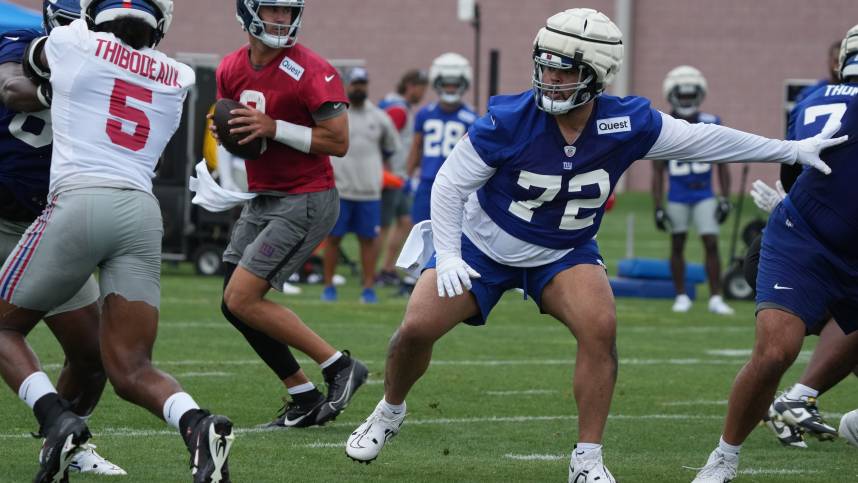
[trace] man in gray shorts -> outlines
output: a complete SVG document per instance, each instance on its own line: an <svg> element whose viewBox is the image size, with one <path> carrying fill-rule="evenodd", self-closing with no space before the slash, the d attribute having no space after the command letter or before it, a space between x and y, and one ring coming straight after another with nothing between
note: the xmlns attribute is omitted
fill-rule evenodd
<svg viewBox="0 0 858 483"><path fill-rule="evenodd" d="M216 70L218 97L236 100L250 108L233 110L231 133L241 136L244 144L258 138L267 138L267 149L256 159L246 160L249 191L261 194L245 207L233 231L230 243L224 254L225 278L222 311L283 383L292 399L269 426L276 427L301 427L325 423L336 417L347 405L368 374L367 368L345 351L339 352L314 332L292 311L266 298L271 288L281 290L285 281L308 258L336 221L339 204L329 155L343 156L348 149L347 99L337 71L319 55L297 42L304 6L304 0L283 0L271 5L258 1L237 2L237 14L248 34L249 44L226 56ZM295 347L319 364L328 387L328 396L323 395L302 371L289 346Z"/></svg>
<svg viewBox="0 0 858 483"><path fill-rule="evenodd" d="M672 308L674 312L687 312L693 303L686 293L684 249L689 226L693 221L703 242L705 253L705 265L710 287L709 311L721 315L731 315L734 311L723 300L721 295L720 260L718 245L719 225L725 221L730 211L729 195L730 185L729 169L725 163L717 165L719 176L721 196L716 199L712 187L712 163L688 163L671 160L654 162L653 185L653 194L655 205L655 218L657 229L671 232L671 270L677 296ZM669 72L664 82L664 95L673 108L671 115L691 123L721 123L719 116L698 111L707 91L707 83L700 71L690 66L680 66ZM669 174L668 209L663 209L664 177L665 170Z"/></svg>

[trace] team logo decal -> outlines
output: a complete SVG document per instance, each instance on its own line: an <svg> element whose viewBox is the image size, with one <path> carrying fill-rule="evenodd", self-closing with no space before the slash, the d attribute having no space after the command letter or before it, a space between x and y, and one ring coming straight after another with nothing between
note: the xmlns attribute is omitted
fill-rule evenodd
<svg viewBox="0 0 858 483"><path fill-rule="evenodd" d="M565 146L564 149L565 155L570 158L574 156L575 155L577 150L575 146Z"/></svg>

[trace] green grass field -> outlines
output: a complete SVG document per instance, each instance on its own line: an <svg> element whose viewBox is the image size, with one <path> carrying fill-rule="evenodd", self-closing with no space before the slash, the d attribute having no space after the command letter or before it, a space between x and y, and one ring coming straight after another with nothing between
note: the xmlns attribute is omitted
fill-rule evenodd
<svg viewBox="0 0 858 483"><path fill-rule="evenodd" d="M320 286L306 287L302 295L274 298L292 308L331 343L349 349L371 367L370 380L336 422L323 428L262 432L252 428L273 418L286 391L219 312L221 280L191 275L188 267L164 269L160 332L154 356L157 365L177 377L201 405L232 417L239 432L230 460L234 482L403 482L566 481L567 456L576 438L576 412L570 384L576 345L567 330L513 293L506 294L485 328L459 327L437 344L432 368L408 398L409 415L402 432L371 466L358 465L345 457L342 443L381 398L383 361L387 342L400 320L406 300L392 296L392 289L381 289L379 306L360 306L356 278L350 277L337 305L319 303ZM700 298L690 314L674 315L667 300L618 299L620 371L604 445L606 464L621 482L689 482L696 474L682 466L701 466L718 440L731 381L746 359L753 340L753 304L734 303L738 315L727 317L710 316ZM177 434L153 416L118 399L109 387L90 424L98 450L130 473L116 482L189 482L186 451ZM764 428L757 429L743 448L740 482L841 482L858 480L858 451L841 441L829 443L810 442L807 450L783 449ZM0 482L29 482L36 471L39 442L27 435L37 427L29 409L8 390L0 399ZM605 221L599 240L612 271L624 251L626 215L636 213L636 256L666 256L667 238L652 228L650 203L644 195L624 195ZM820 405L833 422L858 405L856 380L852 377L821 398ZM39 327L29 338L53 378L63 357L47 329ZM797 380L816 341L811 337L799 362L786 376L784 385ZM700 244L692 239L688 257L700 260ZM321 384L319 369L305 363L308 375ZM113 481L105 477L72 477L73 481Z"/></svg>

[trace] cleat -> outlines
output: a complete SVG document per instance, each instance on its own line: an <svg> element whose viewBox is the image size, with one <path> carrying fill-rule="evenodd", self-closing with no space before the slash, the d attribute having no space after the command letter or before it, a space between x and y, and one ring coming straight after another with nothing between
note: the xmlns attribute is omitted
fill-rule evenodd
<svg viewBox="0 0 858 483"><path fill-rule="evenodd" d="M683 313L688 312L692 306L692 302L690 298L685 294L677 295L674 303L672 307L672 312Z"/></svg>
<svg viewBox="0 0 858 483"><path fill-rule="evenodd" d="M580 454L573 448L568 471L568 483L616 483L616 481L608 469L604 466L601 454L600 452L588 456L581 452Z"/></svg>
<svg viewBox="0 0 858 483"><path fill-rule="evenodd" d="M713 313L720 315L734 315L734 310L726 304L721 296L712 296L709 301L708 310Z"/></svg>
<svg viewBox="0 0 858 483"><path fill-rule="evenodd" d="M325 302L336 302L338 298L337 291L336 287L332 285L332 286L325 286L321 295L321 300Z"/></svg>
<svg viewBox="0 0 858 483"><path fill-rule="evenodd" d="M117 465L107 460L95 451L96 447L94 444L84 443L73 455L69 467L69 472L75 472L92 474L116 476L121 475L127 475L127 472Z"/></svg>
<svg viewBox="0 0 858 483"><path fill-rule="evenodd" d="M70 411L63 411L43 434L45 438L39 457L40 469L35 478L33 483L63 483L68 481L68 471L74 452L90 438L91 434L84 420Z"/></svg>
<svg viewBox="0 0 858 483"><path fill-rule="evenodd" d="M316 418L316 424L322 425L335 419L348 405L355 393L365 382L368 376L368 369L363 363L350 357L349 351L345 350L343 356L348 364L331 377L325 377L327 388L327 396L325 402L319 409Z"/></svg>
<svg viewBox="0 0 858 483"><path fill-rule="evenodd" d="M808 448L804 440L804 434L800 429L784 422L775 410L773 405L771 405L766 416L763 417L763 423L775 434L779 441L783 446L787 446L801 448Z"/></svg>
<svg viewBox="0 0 858 483"><path fill-rule="evenodd" d="M228 464L228 456L235 437L232 430L232 422L224 416L214 415L206 413L188 432L186 443L190 456L190 466L194 483L230 483Z"/></svg>
<svg viewBox="0 0 858 483"><path fill-rule="evenodd" d="M284 398L284 406L279 410L276 420L259 427L263 428L288 428L292 427L299 428L308 427L316 424L316 418L319 410L326 400L325 396L320 393L318 399L309 404L300 404L294 400L288 401Z"/></svg>
<svg viewBox="0 0 858 483"><path fill-rule="evenodd" d="M819 413L816 403L816 398L812 397L797 400L791 399L785 393L775 399L773 405L774 411L779 415L783 422L798 428L822 441L830 441L836 439L838 435L837 430L826 422Z"/></svg>
<svg viewBox="0 0 858 483"><path fill-rule="evenodd" d="M399 415L389 413L383 409L383 399L378 404L373 412L349 437L346 444L346 455L356 462L368 464L377 458L381 450L388 441L399 433L406 415L406 409Z"/></svg>
<svg viewBox="0 0 858 483"><path fill-rule="evenodd" d="M375 290L372 288L363 288L360 298L360 303L365 304L378 304L378 299Z"/></svg>
<svg viewBox="0 0 858 483"><path fill-rule="evenodd" d="M846 414L842 417L839 426L839 435L852 445L858 447L858 410L853 410Z"/></svg>
<svg viewBox="0 0 858 483"><path fill-rule="evenodd" d="M692 483L727 483L732 481L737 476L739 457L735 455L724 453L717 447L710 455L705 466L701 468L696 477Z"/></svg>

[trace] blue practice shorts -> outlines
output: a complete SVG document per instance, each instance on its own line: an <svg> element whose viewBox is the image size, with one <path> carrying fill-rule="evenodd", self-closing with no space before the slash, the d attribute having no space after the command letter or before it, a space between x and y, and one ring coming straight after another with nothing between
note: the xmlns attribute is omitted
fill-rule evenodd
<svg viewBox="0 0 858 483"><path fill-rule="evenodd" d="M482 276L472 280L472 292L475 297L481 313L463 322L472 325L484 325L490 312L507 290L518 288L523 289L534 301L543 313L541 298L544 289L558 273L580 264L604 265L595 240L591 240L580 247L576 248L559 260L545 265L526 268L504 265L495 261L478 249L464 234L462 240L462 259ZM436 260L434 255L425 268L436 268Z"/></svg>
<svg viewBox="0 0 858 483"><path fill-rule="evenodd" d="M335 225L330 234L331 236L341 237L350 232L355 233L358 237L365 238L375 238L379 235L381 218L381 200L365 201L353 201L340 199L340 207L339 216Z"/></svg>
<svg viewBox="0 0 858 483"><path fill-rule="evenodd" d="M821 243L787 199L776 207L769 219L764 233L757 278L757 311L770 308L785 310L801 318L810 332L821 323L827 321L830 313L846 333L858 330L858 261L849 263Z"/></svg>
<svg viewBox="0 0 858 483"><path fill-rule="evenodd" d="M433 183L433 180L421 180L416 190L415 190L411 213L412 221L415 224L430 219L431 192Z"/></svg>

